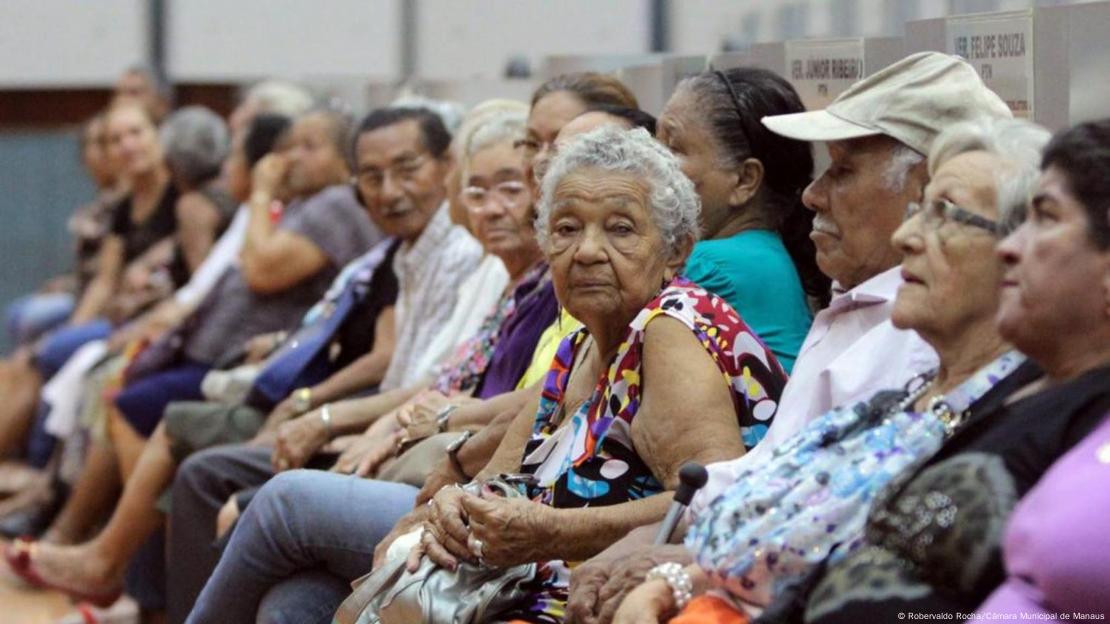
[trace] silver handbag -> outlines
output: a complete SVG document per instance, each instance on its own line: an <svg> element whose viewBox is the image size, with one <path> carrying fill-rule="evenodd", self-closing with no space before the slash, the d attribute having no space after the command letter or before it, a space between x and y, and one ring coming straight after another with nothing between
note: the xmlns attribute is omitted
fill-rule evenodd
<svg viewBox="0 0 1110 624"><path fill-rule="evenodd" d="M388 562L356 584L354 592L340 605L333 624L412 624L418 622L429 624L473 624L484 623L522 603L530 593L522 587L536 576L537 563L522 564L506 568L495 568L461 562L455 571L443 569L425 557L416 572L410 573L405 570L405 557L399 557ZM523 495L505 479L498 477L484 483L508 497L518 497Z"/></svg>

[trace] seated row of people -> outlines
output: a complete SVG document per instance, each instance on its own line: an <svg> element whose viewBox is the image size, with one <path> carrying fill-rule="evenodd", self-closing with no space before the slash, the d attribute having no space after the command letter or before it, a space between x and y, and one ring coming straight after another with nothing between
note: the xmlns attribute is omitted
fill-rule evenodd
<svg viewBox="0 0 1110 624"><path fill-rule="evenodd" d="M13 573L106 607L126 588L149 611L164 610L172 622L402 621L423 609L425 620L575 622L857 621L906 613L972 613L998 588L985 608L1107 611L1097 589L1107 572L1059 526L1044 527L1035 509L1050 505L1067 478L1046 479L1020 509L1002 557L1003 535L1017 504L1070 449L1095 451L1110 404L1110 259L1104 174L1110 167L1109 123L1082 124L1056 135L1012 115L965 62L941 53L910 56L856 84L823 111L805 111L793 87L771 72L746 68L707 72L681 82L656 123L617 80L597 74L560 75L537 89L530 105L494 100L472 110L453 137L439 116L423 108L393 107L371 112L349 135L335 114L309 111L292 119L257 113L234 140L225 170L245 223L230 260L204 296L115 331L94 356L62 358L77 383L64 393L93 415L65 431L94 431L71 497L39 541L16 540L4 552ZM686 461L707 465L709 478L676 530L662 524ZM465 588L481 600L443 594L372 600L399 577ZM826 142L832 165L814 181L811 142ZM1074 469L1098 484L1083 457L1070 456L1048 476ZM7 418L26 428L35 411L23 404ZM215 251L188 266L195 281L217 257ZM351 582L370 571L370 580L351 596ZM1105 536L1088 530L1080 535L1105 547ZM89 534L114 503L104 528ZM1041 555L1055 565L1032 571Z"/></svg>

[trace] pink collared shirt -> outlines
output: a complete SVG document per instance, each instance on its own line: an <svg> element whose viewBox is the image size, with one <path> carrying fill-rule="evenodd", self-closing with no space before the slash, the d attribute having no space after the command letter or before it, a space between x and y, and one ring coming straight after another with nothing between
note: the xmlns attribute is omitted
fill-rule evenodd
<svg viewBox="0 0 1110 624"><path fill-rule="evenodd" d="M838 406L870 398L876 391L903 387L915 374L935 368L938 364L937 354L916 332L896 329L890 321L895 295L902 282L899 266L868 279L849 291L839 291L834 285L834 295L828 307L818 313L800 351L791 376L782 394L776 415L764 438L756 447L740 458L708 465L709 481L696 495L689 509L690 513L698 513L716 498L744 471L767 459L776 447L817 417Z"/></svg>

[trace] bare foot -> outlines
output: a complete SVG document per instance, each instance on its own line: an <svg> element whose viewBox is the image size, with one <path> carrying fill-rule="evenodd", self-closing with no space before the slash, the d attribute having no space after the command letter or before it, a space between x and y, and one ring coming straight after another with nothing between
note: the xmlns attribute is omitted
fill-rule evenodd
<svg viewBox="0 0 1110 624"><path fill-rule="evenodd" d="M114 570L112 564L90 543L75 546L54 544L40 541L36 543L32 558L32 563L35 574L46 584L64 590L71 590L88 595L104 595L112 593L121 587L123 582L123 567Z"/></svg>

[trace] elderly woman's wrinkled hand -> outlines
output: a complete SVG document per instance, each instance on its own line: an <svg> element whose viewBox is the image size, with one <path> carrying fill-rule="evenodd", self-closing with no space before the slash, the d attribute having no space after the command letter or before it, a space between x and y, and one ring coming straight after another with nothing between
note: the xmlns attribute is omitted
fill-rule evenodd
<svg viewBox="0 0 1110 624"><path fill-rule="evenodd" d="M506 498L490 493L485 493L480 497L468 494L461 500L463 511L469 519L469 545L472 553L488 564L500 567L541 560L543 556L538 551L541 546L549 543L555 537L551 533L553 508L522 498Z"/></svg>
<svg viewBox="0 0 1110 624"><path fill-rule="evenodd" d="M673 544L652 547L618 557L592 559L576 567L571 577L567 607L568 620L577 624L590 624L610 622L621 603L630 592L643 583L648 572L658 564L671 561L689 564L693 560L685 546Z"/></svg>
<svg viewBox="0 0 1110 624"><path fill-rule="evenodd" d="M410 552L407 568L411 571L415 571L422 557L426 556L442 567L453 570L457 567L460 560L475 562L478 558L472 553L469 544L470 532L467 526L467 516L461 501L468 496L460 487L445 487L429 502L428 520L425 524L424 529L419 545Z"/></svg>

